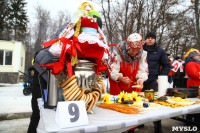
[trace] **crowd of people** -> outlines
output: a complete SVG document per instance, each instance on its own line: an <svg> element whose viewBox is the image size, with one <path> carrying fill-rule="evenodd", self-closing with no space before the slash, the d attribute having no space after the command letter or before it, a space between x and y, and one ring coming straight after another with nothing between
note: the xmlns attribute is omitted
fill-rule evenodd
<svg viewBox="0 0 200 133"><path fill-rule="evenodd" d="M169 84L173 84L173 88L186 88L192 86L200 86L200 52L196 49L190 49L186 54L184 58L185 62L183 63L180 57L177 56L172 62L170 54L167 54L156 42L156 33L150 32L145 36L145 40L142 39L142 35L138 33L130 34L127 38L123 38L122 42L113 46L115 47L114 52L109 54L107 42L105 37L101 29L102 25L101 16L96 12L89 12L94 8L87 2L81 5L80 10L75 16L74 21L66 27L66 23L60 34L55 37L56 39L50 41L44 45L46 48L38 52L35 57L35 62L34 66L35 70L33 81L32 100L32 106L33 112L28 132L35 132L40 118L39 110L37 104L37 98L41 98L41 92L40 87L45 88L47 83L47 75L43 75L39 85L38 75L43 69L40 65L47 65L51 59L55 57L61 57L57 63L53 63L48 66L52 68L52 74L57 74L64 69L64 62L67 62L68 76L72 76L70 72L73 65L77 63L76 57L91 58L95 58L95 62L99 67L98 72L106 66L108 71L110 86L110 94L117 95L121 92L143 91L153 89L154 91L158 91L158 75L168 75L168 80ZM161 121L154 122L155 132L161 132ZM79 17L85 12L94 17ZM71 54L72 60L70 61L66 56Z"/></svg>
<svg viewBox="0 0 200 133"><path fill-rule="evenodd" d="M200 54L199 50L192 48L185 54L183 60L178 56L174 58L174 62L172 65L172 62L170 54L167 54L168 56L171 67L170 71L168 75L168 81L171 85L173 82L173 88L188 88L200 85L200 79L199 81L200 75L200 68L199 64L200 60Z"/></svg>

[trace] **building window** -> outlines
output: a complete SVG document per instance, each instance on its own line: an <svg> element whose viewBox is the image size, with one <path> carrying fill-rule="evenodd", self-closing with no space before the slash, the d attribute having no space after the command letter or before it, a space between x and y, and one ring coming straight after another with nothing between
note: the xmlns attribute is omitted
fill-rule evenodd
<svg viewBox="0 0 200 133"><path fill-rule="evenodd" d="M0 65L3 65L3 61L4 57L3 55L4 51L2 50L0 50Z"/></svg>
<svg viewBox="0 0 200 133"><path fill-rule="evenodd" d="M12 65L12 51L2 50L0 50L0 65Z"/></svg>
<svg viewBox="0 0 200 133"><path fill-rule="evenodd" d="M5 65L12 65L12 51L5 51Z"/></svg>

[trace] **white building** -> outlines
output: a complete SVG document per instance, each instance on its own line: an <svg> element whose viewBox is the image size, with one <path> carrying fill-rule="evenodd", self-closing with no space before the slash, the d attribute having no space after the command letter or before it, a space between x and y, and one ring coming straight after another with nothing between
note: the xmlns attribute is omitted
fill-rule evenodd
<svg viewBox="0 0 200 133"><path fill-rule="evenodd" d="M0 83L18 83L19 81L19 76L22 74L18 72L20 71L24 72L25 68L25 48L22 42L14 41L8 41L0 40Z"/></svg>

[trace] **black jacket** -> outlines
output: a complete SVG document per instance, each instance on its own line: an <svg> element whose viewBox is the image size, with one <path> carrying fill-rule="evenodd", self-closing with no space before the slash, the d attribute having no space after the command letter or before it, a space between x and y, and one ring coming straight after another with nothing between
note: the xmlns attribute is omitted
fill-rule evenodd
<svg viewBox="0 0 200 133"><path fill-rule="evenodd" d="M147 83L149 81L157 80L158 79L158 75L168 75L168 74L170 70L170 65L169 60L166 54L166 52L155 43L154 45L150 46L149 47L146 43L143 47L144 50L147 51L147 60L149 72ZM162 69L161 71L161 67L162 65Z"/></svg>

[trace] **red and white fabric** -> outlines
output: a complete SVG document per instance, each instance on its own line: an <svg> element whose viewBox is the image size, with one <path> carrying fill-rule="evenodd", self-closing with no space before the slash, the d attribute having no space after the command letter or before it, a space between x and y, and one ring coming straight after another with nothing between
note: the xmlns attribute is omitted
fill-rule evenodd
<svg viewBox="0 0 200 133"><path fill-rule="evenodd" d="M148 65L146 60L147 54L146 50L145 52L144 50L141 57L138 61L132 63L128 63L122 60L121 56L115 51L114 53L113 51L112 57L113 57L115 61L110 61L113 63L109 64L110 68L109 69L110 76L109 82L110 80L110 94L114 95L118 95L122 91L130 93L133 91L137 91L131 86L138 80L143 80L143 81L147 80L148 76ZM133 82L132 82L128 85L118 81L118 78L119 76L128 77L131 81L135 81Z"/></svg>

